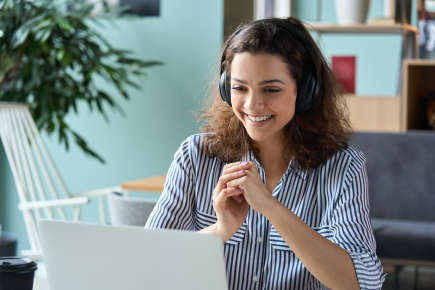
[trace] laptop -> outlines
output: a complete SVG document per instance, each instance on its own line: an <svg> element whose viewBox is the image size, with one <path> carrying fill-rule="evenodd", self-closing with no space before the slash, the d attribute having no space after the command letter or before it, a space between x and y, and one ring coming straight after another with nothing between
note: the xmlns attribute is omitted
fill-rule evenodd
<svg viewBox="0 0 435 290"><path fill-rule="evenodd" d="M184 290L201 289L218 290L227 289L222 242L217 236L206 234L169 230L150 230L137 227L118 227L79 223L40 220L39 224L40 234L45 266L50 290L96 290L101 289L110 290L169 289Z"/></svg>

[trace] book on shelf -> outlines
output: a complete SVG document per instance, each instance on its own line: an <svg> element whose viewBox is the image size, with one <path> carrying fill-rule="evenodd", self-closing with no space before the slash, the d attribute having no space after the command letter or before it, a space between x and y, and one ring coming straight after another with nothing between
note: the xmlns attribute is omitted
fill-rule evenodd
<svg viewBox="0 0 435 290"><path fill-rule="evenodd" d="M337 81L341 86L345 93L350 94L355 94L356 70L356 57L353 55L333 55L331 58L331 66L333 74Z"/></svg>

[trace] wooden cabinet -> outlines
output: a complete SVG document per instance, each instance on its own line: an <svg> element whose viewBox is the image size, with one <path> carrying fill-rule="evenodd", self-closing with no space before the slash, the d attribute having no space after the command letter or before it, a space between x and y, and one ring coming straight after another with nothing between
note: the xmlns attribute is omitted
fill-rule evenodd
<svg viewBox="0 0 435 290"><path fill-rule="evenodd" d="M414 60L405 60L403 63L403 83L401 109L402 113L401 126L402 130L425 130L430 129L427 123L426 114L425 102L424 98L430 93L435 93L435 60L416 59Z"/></svg>
<svg viewBox="0 0 435 290"><path fill-rule="evenodd" d="M349 117L353 129L357 131L375 131L394 132L398 132L402 129L400 128L401 120L401 108L400 97L396 96L364 96L346 95L346 100L349 111Z"/></svg>
<svg viewBox="0 0 435 290"><path fill-rule="evenodd" d="M346 99L349 110L349 115L351 123L354 129L358 131L383 131L396 132L412 130L432 130L427 123L426 112L426 102L425 98L430 93L435 93L435 60L411 59L407 59L403 61L402 83L403 83L401 96L363 96L347 95Z"/></svg>

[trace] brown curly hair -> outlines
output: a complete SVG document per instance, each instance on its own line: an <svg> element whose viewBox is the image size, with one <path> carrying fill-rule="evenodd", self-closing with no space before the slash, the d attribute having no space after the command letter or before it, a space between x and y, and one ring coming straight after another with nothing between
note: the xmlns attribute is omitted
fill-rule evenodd
<svg viewBox="0 0 435 290"><path fill-rule="evenodd" d="M251 22L238 28L224 43L221 53L220 74L225 70L229 76L232 61L236 53L246 52L253 53L268 53L280 56L288 65L289 72L299 86L307 70L312 69L320 88L313 97L315 101L313 107L308 112L300 113L296 112L293 118L284 128L287 145L283 157L287 161L294 157L300 169L314 169L327 160L338 151L346 147L351 129L347 116L347 110L343 97L328 65L316 44L303 24L295 18L281 19L274 18ZM215 133L206 135L204 142L206 152L211 156L215 156L226 162L233 162L239 160L245 152L251 149L256 153L258 152L253 141L248 135L243 125L233 112L231 107L223 101L218 91L216 78L213 86L212 103L208 105L208 109L201 114L200 119L206 121L200 131ZM291 24L293 33L300 35L293 36L290 30L285 28ZM288 22L283 25L276 25L280 22ZM301 35L305 39L300 41Z"/></svg>

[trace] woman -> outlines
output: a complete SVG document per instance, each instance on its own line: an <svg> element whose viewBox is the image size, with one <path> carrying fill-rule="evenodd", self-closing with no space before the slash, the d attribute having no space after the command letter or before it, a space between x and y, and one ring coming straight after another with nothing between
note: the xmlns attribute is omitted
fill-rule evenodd
<svg viewBox="0 0 435 290"><path fill-rule="evenodd" d="M201 134L191 136L180 147L169 170L164 192L147 222L147 228L169 228L217 234L223 241L229 289L381 289L384 278L381 264L375 253L375 242L370 223L365 158L361 153L347 146L347 138L350 131L331 71L312 38L301 22L293 18L285 19L267 19L252 22L237 29L225 43L221 54L219 91L209 109L202 117L207 121Z"/></svg>

